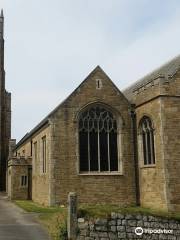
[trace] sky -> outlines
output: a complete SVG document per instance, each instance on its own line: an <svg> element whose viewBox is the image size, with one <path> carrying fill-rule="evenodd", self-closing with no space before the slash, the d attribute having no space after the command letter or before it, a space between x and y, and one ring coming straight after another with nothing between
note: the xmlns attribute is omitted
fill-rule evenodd
<svg viewBox="0 0 180 240"><path fill-rule="evenodd" d="M97 65L100 65L121 91L145 75L180 53L180 0L80 0L0 0L0 8L4 8L5 26L5 59L6 81L6 89L12 93L12 138L19 140L36 125L53 109L73 91Z"/></svg>

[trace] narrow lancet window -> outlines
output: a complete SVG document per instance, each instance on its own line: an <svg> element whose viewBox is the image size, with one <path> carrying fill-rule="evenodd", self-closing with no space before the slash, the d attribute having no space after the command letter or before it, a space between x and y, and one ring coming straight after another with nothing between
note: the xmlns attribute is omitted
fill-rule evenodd
<svg viewBox="0 0 180 240"><path fill-rule="evenodd" d="M141 138L143 154L144 161L144 165L148 165L155 164L155 159L154 142L154 130L152 126L152 122L150 118L146 116L144 116L141 121L140 124L140 128Z"/></svg>

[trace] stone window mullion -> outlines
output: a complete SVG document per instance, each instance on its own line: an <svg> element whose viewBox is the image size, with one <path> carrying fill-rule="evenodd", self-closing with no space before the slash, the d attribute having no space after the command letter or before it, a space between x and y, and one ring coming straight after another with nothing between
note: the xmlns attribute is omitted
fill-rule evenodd
<svg viewBox="0 0 180 240"><path fill-rule="evenodd" d="M100 138L99 133L100 135L99 128L99 120L98 123L98 132L97 130L98 134L98 172L100 172Z"/></svg>
<svg viewBox="0 0 180 240"><path fill-rule="evenodd" d="M92 172L90 171L99 172L104 172L119 171L119 162L118 160L119 156L118 139L117 128L117 124L116 120L111 112L104 108L98 105L91 108L81 113L79 119L79 144L80 172Z"/></svg>
<svg viewBox="0 0 180 240"><path fill-rule="evenodd" d="M87 131L88 137L88 171L90 172L91 169L90 164L90 142L89 129L89 119L88 122L88 133Z"/></svg>

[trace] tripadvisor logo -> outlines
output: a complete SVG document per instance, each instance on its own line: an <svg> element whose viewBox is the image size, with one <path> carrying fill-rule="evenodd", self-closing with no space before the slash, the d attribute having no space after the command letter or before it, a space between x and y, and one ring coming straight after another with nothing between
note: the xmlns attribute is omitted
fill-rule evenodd
<svg viewBox="0 0 180 240"><path fill-rule="evenodd" d="M141 227L136 227L135 230L135 234L139 236L143 234L143 228Z"/></svg>
<svg viewBox="0 0 180 240"><path fill-rule="evenodd" d="M161 233L166 234L172 234L173 232L173 230L163 229L156 229L144 228L144 229L141 227L136 227L135 230L135 234L139 236L140 236L144 233L152 234L154 233L159 234L163 234Z"/></svg>

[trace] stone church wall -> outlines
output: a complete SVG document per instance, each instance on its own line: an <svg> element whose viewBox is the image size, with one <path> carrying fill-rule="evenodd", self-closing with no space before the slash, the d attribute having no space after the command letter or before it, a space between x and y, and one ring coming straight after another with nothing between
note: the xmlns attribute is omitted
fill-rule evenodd
<svg viewBox="0 0 180 240"><path fill-rule="evenodd" d="M15 157L13 157L9 160L8 165L8 197L12 200L27 200L28 198L28 168L31 167L32 163L32 159L30 158L26 158L22 157L18 159ZM26 181L25 183L24 180L22 184L22 176L24 178L26 175Z"/></svg>
<svg viewBox="0 0 180 240"><path fill-rule="evenodd" d="M163 137L163 130L161 124L162 119L161 107L160 103L161 99L156 99L152 101L140 106L136 108L137 123L137 127L138 137L137 135L138 143L139 170L140 192L140 202L142 206L146 207L150 207L160 209L167 209L166 194L166 186L164 166L164 153L162 137ZM155 165L144 165L143 158L143 151L140 145L141 139L142 137L139 132L139 123L143 116L149 116L153 122L154 132L155 159Z"/></svg>
<svg viewBox="0 0 180 240"><path fill-rule="evenodd" d="M16 149L16 153L18 158L23 157L28 158L30 155L32 158L32 200L41 204L45 205L49 205L49 198L50 198L49 194L50 190L49 191L50 183L50 174L49 176L50 170L50 156L49 158L50 152L50 133L49 128L46 126L43 128L30 138L24 143L19 147ZM47 169L46 173L42 173L42 138L46 136L46 165ZM34 152L34 144L37 143L37 159L35 159Z"/></svg>
<svg viewBox="0 0 180 240"><path fill-rule="evenodd" d="M133 141L133 134L131 112L134 108L108 78L100 68L96 68L87 78L53 113L48 120L48 124L39 130L17 149L17 157L23 156L27 157L32 156L33 174L33 178L32 182L33 186L33 200L42 204L47 205L61 204L66 203L68 193L74 191L78 193L80 203L98 203L96 202L127 205L136 203L135 173L134 164ZM180 185L178 172L180 155L179 151L180 109L179 99L180 94L179 73L170 81L164 82L162 78L159 78L149 85L136 91L134 100L137 123L137 133L139 165L140 203L143 207L148 207L175 211L180 209L180 197L179 193ZM121 165L119 172L113 173L79 173L78 113L88 105L100 103L105 105L118 114L122 122L120 129L121 140L119 144ZM144 166L142 154L141 150L139 146L140 138L138 130L140 120L145 115L150 117L153 123L155 142L155 165ZM41 170L42 166L42 149L41 140L46 135L47 145L47 159L48 169L47 173L42 174ZM38 156L36 162L34 156L34 145L37 141L37 148ZM97 80L101 82L100 87L97 89ZM177 96L171 96L174 92Z"/></svg>
<svg viewBox="0 0 180 240"><path fill-rule="evenodd" d="M176 97L172 97L170 98L165 98L162 103L164 107L164 115L165 117L163 122L164 126L164 147L166 166L167 178L168 188L169 186L168 193L168 198L169 202L168 202L170 210L176 211L180 211L180 179L179 175L180 163L180 98Z"/></svg>
<svg viewBox="0 0 180 240"><path fill-rule="evenodd" d="M168 81L160 81L160 85L156 85L157 90L155 90L152 86L142 92L138 95L136 103L143 103L145 94L147 99L153 96L153 91L159 91L160 97L157 98L136 107L137 121L137 128L139 122L143 115L149 115L153 121L155 130L155 144L156 166L152 167L143 167L142 165L140 149L138 149L139 153L140 169L140 180L141 202L143 206L165 208L171 211L180 211L180 196L179 192L180 186L179 173L180 165L179 167L180 151L180 113L180 72L177 72L173 78Z"/></svg>
<svg viewBox="0 0 180 240"><path fill-rule="evenodd" d="M32 156L31 147L31 139L27 139L29 140L24 143L19 147L14 151L16 151L15 155L18 157L23 157L28 158L26 157Z"/></svg>
<svg viewBox="0 0 180 240"><path fill-rule="evenodd" d="M125 204L135 204L135 187L134 164L132 132L131 109L130 105L121 93L114 86L104 73L98 69L94 73L90 75L82 85L65 101L51 119L55 128L52 132L52 149L51 147L52 158L54 162L55 183L54 196L54 202L59 203L65 203L69 192L73 191L77 192L80 202L89 203L95 203L99 202L104 203ZM78 138L78 125L77 116L79 111L86 105L97 102L107 104L112 110L115 109L122 117L124 124L122 127L122 141L119 146L121 153L122 167L121 172L117 173L81 174L79 171ZM102 88L97 90L96 86L96 79L102 79Z"/></svg>
<svg viewBox="0 0 180 240"><path fill-rule="evenodd" d="M169 92L170 97L164 97L162 102L163 112L164 120L163 118L164 134L164 149L165 157L167 182L169 187L168 192L168 203L170 210L175 211L180 211L180 179L179 175L180 163L180 110L180 72L178 72L175 77L166 87Z"/></svg>
<svg viewBox="0 0 180 240"><path fill-rule="evenodd" d="M49 201L50 195L50 189L49 189L51 184L50 171L50 139L51 141L50 135L50 131L49 127L45 127L32 138L33 146L33 151L34 149L34 144L37 143L37 160L33 154L33 162L32 181L32 187L33 185L32 193L32 197L33 201L38 202L44 205L50 205ZM43 173L42 168L43 168L42 163L42 138L46 136L46 167L47 169L45 173Z"/></svg>

